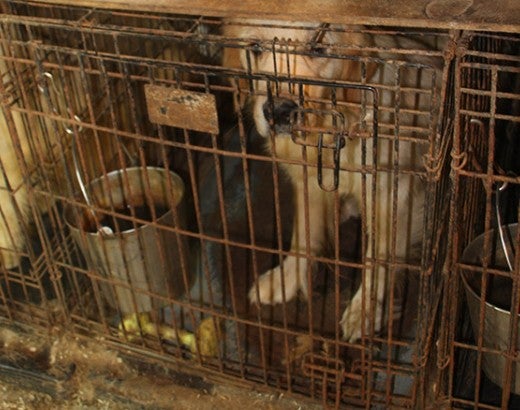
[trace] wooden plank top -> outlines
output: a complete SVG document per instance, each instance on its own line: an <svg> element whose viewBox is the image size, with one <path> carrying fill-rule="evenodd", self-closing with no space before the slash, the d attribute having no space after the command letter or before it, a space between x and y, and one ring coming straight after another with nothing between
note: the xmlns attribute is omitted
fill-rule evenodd
<svg viewBox="0 0 520 410"><path fill-rule="evenodd" d="M301 21L314 21L349 24L382 25L452 29L474 29L492 31L520 32L520 0L347 0L216 0L76 0L72 2L61 0L33 0L40 3L82 6L110 9L159 12L222 17L259 18Z"/></svg>

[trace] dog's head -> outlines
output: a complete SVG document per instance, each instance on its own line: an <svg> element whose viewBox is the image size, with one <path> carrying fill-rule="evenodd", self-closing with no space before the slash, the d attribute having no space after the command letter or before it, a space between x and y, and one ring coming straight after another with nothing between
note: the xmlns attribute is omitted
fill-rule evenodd
<svg viewBox="0 0 520 410"><path fill-rule="evenodd" d="M366 44L366 39L357 31L348 32L337 30L333 26L317 23L287 22L259 20L235 21L227 21L224 30L225 35L240 40L241 47L226 49L224 53L224 65L244 69L249 73L262 75L260 80L252 80L254 98L252 109L257 129L262 136L269 137L274 130L275 136L282 136L290 131L290 124L298 110L301 119L302 112L306 112L305 126L320 126L320 115L312 115L312 109L319 110L325 108L326 102L330 101L333 88L321 85L313 85L308 82L291 81L295 79L322 80L339 80L356 81L360 75L359 62L354 58L342 58L358 54L359 46ZM334 99L345 100L346 95L335 95ZM342 48L343 45L354 46L350 48Z"/></svg>

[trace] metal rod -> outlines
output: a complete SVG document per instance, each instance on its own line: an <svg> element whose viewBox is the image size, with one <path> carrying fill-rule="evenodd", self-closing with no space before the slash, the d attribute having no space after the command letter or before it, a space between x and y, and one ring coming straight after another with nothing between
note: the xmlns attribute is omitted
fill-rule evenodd
<svg viewBox="0 0 520 410"><path fill-rule="evenodd" d="M500 208L500 192L506 189L508 184L509 183L505 182L496 190L495 197L495 201L496 215L500 240L502 247L507 263L509 270L513 272L513 266L506 242L502 224Z"/></svg>

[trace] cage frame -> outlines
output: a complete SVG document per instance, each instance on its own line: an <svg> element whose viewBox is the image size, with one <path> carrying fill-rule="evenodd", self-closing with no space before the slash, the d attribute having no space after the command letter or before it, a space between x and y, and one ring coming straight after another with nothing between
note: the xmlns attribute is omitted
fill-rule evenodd
<svg viewBox="0 0 520 410"><path fill-rule="evenodd" d="M507 17L498 22L488 15L472 14L471 18L463 18L455 24L449 20L437 20L425 19L423 10L414 10L404 18L395 16L383 19L371 10L372 2L363 5L363 10L347 18L341 13L332 15L330 10L321 11L320 14L304 13L290 14L288 10L279 11L280 14L270 14L269 18L279 18L283 16L291 15L291 19L316 21L318 15L318 20L337 22L344 24L357 24L361 23L369 25L374 24L386 26L392 26L415 27L420 23L426 24L426 27L442 29L450 29L455 36L465 30L496 30L507 32L517 28L520 24L516 19L520 13L504 13ZM189 7L189 14L205 15L219 17L247 17L252 10L263 12L247 3L234 4L233 14L228 14L227 10L228 4L220 6L204 3L194 5L191 1ZM134 9L158 12L168 12L186 14L188 6L181 4L167 1L151 7L144 5L140 2L136 2ZM463 55L465 42L464 37L459 37L459 41L454 44L450 51L457 55ZM93 6L100 6L101 2L91 1L81 1L74 5ZM121 3L115 1L103 4L103 8L122 8ZM58 1L38 1L34 3L59 4L64 4ZM505 178L508 182L516 183L517 179ZM264 2L260 7L268 7L273 5ZM443 75L447 78L449 74L447 70ZM1 299L6 299L5 295L1 295ZM129 3L125 2L125 9ZM430 352L425 352L426 357ZM306 10L312 10L311 6ZM393 10L399 10L398 6ZM200 367L205 371L206 367ZM271 11L277 9L272 7Z"/></svg>

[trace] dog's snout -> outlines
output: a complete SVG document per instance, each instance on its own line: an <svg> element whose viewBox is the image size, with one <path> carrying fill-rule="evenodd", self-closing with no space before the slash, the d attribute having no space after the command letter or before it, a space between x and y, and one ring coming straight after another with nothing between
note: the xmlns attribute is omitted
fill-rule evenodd
<svg viewBox="0 0 520 410"><path fill-rule="evenodd" d="M285 126L290 124L290 120L291 112L297 108L297 104L293 101L289 99L281 98L276 98L272 101L266 101L263 106L263 111L264 115L269 123L272 119L276 127L277 126Z"/></svg>

